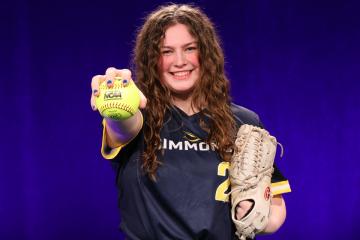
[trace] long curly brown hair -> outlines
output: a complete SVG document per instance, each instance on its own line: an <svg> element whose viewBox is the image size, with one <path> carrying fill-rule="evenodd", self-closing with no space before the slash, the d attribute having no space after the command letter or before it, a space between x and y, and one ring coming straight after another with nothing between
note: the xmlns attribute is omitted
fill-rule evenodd
<svg viewBox="0 0 360 240"><path fill-rule="evenodd" d="M186 25L190 33L197 41L199 51L200 71L200 78L197 82L193 91L192 102L193 107L200 110L201 118L200 125L204 130L208 132L207 143L214 143L217 147L217 152L224 161L229 161L233 147L233 143L236 131L236 125L230 108L229 81L225 75L224 64L224 57L220 42L214 27L210 20L199 8L189 5L184 5L170 4L172 5L162 6L148 15L143 25L137 35L134 53L133 62L135 66L135 73L138 85L141 90L148 99L146 110L146 120L144 124L144 137L146 146L143 157L143 167L152 179L156 179L156 171L161 163L157 157L161 146L160 131L163 125L165 112L172 107L171 99L171 91L160 80L160 76L158 70L158 62L160 55L160 44L165 35L167 28L178 23ZM205 122L205 117L210 120Z"/></svg>

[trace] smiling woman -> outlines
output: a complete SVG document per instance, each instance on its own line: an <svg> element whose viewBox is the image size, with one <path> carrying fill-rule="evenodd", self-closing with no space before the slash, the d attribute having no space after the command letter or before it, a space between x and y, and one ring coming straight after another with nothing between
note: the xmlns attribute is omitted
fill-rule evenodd
<svg viewBox="0 0 360 240"><path fill-rule="evenodd" d="M198 48L196 39L190 34L186 25L182 24L177 24L170 27L166 30L164 38L161 45L161 56L159 60L159 70L161 81L170 89L173 94L173 103L189 115L193 114L195 110L191 108L191 94L198 79L200 70Z"/></svg>
<svg viewBox="0 0 360 240"><path fill-rule="evenodd" d="M224 57L213 24L201 10L193 6L172 4L159 8L149 15L137 36L134 54L136 81L141 91L141 109L134 116L122 121L115 121L105 117L104 122L102 153L105 159L111 159L117 171L117 182L119 190L119 205L122 219L121 228L128 239L234 239L235 231L230 212L231 206L229 200L230 182L227 174L234 149L234 142L239 125L246 124L261 126L260 118L253 112L230 102L229 83L224 70ZM287 181L276 168L272 180L286 186L273 199L270 220L265 232L275 232L285 220L285 205L280 193L286 192ZM110 88L115 78L131 79L132 73L126 69L107 68L105 75L98 75L93 78L91 103L99 94L99 84L105 80ZM237 205L237 218L242 219L252 206L252 201L244 200Z"/></svg>

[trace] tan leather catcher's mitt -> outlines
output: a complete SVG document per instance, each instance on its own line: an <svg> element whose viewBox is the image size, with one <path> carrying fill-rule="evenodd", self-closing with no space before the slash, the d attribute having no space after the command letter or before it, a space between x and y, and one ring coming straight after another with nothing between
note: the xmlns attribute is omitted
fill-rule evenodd
<svg viewBox="0 0 360 240"><path fill-rule="evenodd" d="M236 235L242 240L248 238L254 238L255 234L259 233L265 228L268 222L268 217L270 212L271 192L270 187L272 174L274 169L273 166L276 150L277 143L276 138L272 136L264 129L250 125L244 124L239 129L237 135L235 151L232 158L229 171L231 187L231 200L232 206L231 211L232 219L236 227ZM253 207L246 216L239 220L236 219L236 207L242 200L252 200L254 203Z"/></svg>

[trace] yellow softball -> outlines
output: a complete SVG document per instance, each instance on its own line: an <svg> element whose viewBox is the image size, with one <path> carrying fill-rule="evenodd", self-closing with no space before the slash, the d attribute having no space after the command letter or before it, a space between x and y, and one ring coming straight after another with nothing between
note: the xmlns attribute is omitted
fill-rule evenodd
<svg viewBox="0 0 360 240"><path fill-rule="evenodd" d="M110 118L116 120L124 120L132 116L137 112L140 102L140 96L139 91L135 84L132 80L123 79L120 77L116 77L113 84L112 88L108 88L106 81L105 81L100 84L99 91L100 91L99 96L95 99L95 103L97 108L102 116L106 118Z"/></svg>

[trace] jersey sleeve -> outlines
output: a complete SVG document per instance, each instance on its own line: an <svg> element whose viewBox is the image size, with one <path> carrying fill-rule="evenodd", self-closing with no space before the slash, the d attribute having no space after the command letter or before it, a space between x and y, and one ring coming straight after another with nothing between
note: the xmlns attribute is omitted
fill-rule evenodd
<svg viewBox="0 0 360 240"><path fill-rule="evenodd" d="M103 125L102 140L101 149L101 153L104 158L108 160L112 160L113 159L117 156L120 151L126 144L124 144L116 148L112 148L108 146L107 142L106 129L106 123L105 118L102 123Z"/></svg>
<svg viewBox="0 0 360 240"><path fill-rule="evenodd" d="M291 192L291 190L289 182L287 178L285 178L275 164L274 167L274 171L272 175L271 184L271 191L273 195L276 195Z"/></svg>

